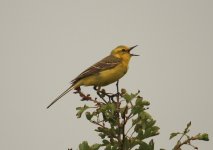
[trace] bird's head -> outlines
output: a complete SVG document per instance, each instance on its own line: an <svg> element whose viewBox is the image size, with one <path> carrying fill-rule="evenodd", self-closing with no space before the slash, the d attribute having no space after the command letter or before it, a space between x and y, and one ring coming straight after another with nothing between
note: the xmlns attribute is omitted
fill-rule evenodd
<svg viewBox="0 0 213 150"><path fill-rule="evenodd" d="M112 55L119 58L124 59L130 59L132 55L133 56L140 56L135 54L130 53L132 50L133 49L138 45L132 46L134 47L130 47L122 45L117 47L113 50L112 49L111 55Z"/></svg>

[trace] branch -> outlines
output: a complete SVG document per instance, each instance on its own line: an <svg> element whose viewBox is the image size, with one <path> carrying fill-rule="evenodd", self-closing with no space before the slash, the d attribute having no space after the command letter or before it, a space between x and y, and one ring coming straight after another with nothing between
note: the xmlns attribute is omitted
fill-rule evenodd
<svg viewBox="0 0 213 150"><path fill-rule="evenodd" d="M78 94L79 94L79 95L82 99L82 101L91 101L97 104L98 105L105 104L102 102L97 101L96 97L95 99L93 99L91 98L90 94L85 95L81 90L80 88L77 88L75 92L73 93Z"/></svg>

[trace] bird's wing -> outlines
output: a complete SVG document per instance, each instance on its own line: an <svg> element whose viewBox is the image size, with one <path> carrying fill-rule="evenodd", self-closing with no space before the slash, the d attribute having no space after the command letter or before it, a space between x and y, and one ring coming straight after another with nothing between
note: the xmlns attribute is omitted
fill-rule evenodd
<svg viewBox="0 0 213 150"><path fill-rule="evenodd" d="M100 71L107 70L111 68L113 68L118 65L121 61L121 59L116 57L112 55L110 55L106 57L90 67L84 71L73 80L72 79L71 83L74 84L80 80L81 79L89 76L100 72Z"/></svg>

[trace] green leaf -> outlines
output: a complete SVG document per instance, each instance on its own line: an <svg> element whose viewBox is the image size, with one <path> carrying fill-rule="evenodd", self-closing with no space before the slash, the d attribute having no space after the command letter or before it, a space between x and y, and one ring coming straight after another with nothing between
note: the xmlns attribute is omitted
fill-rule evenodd
<svg viewBox="0 0 213 150"><path fill-rule="evenodd" d="M86 117L88 120L92 120L91 119L93 116L90 112L86 112Z"/></svg>
<svg viewBox="0 0 213 150"><path fill-rule="evenodd" d="M147 143L143 142L140 144L140 145L139 149L135 149L138 150L151 150L149 145Z"/></svg>
<svg viewBox="0 0 213 150"><path fill-rule="evenodd" d="M142 128L142 125L140 124L136 124L134 128L134 131L138 133Z"/></svg>
<svg viewBox="0 0 213 150"><path fill-rule="evenodd" d="M143 98L139 96L138 96L135 103L136 106L142 106L143 104L142 105L143 101Z"/></svg>
<svg viewBox="0 0 213 150"><path fill-rule="evenodd" d="M144 136L144 131L141 129L139 129L137 133L138 133L137 138L138 136L138 139L142 140Z"/></svg>
<svg viewBox="0 0 213 150"><path fill-rule="evenodd" d="M191 125L191 120L187 125L187 126L184 131L184 134L188 133L190 131L189 128Z"/></svg>
<svg viewBox="0 0 213 150"><path fill-rule="evenodd" d="M132 114L135 115L140 113L144 110L143 107L137 106L133 106L132 110L131 111Z"/></svg>
<svg viewBox="0 0 213 150"><path fill-rule="evenodd" d="M105 149L106 150L112 150L111 147L111 145L107 145Z"/></svg>
<svg viewBox="0 0 213 150"><path fill-rule="evenodd" d="M117 150L118 148L119 147L112 145L114 146L110 149L113 150Z"/></svg>
<svg viewBox="0 0 213 150"><path fill-rule="evenodd" d="M148 119L152 120L152 117L148 112L142 111L140 114L141 119L144 120L148 120Z"/></svg>
<svg viewBox="0 0 213 150"><path fill-rule="evenodd" d="M158 135L159 133L159 129L161 129L157 126L152 126L154 127L151 127L152 132L152 136Z"/></svg>
<svg viewBox="0 0 213 150"><path fill-rule="evenodd" d="M101 146L101 144L94 144L91 146L91 150L98 150Z"/></svg>
<svg viewBox="0 0 213 150"><path fill-rule="evenodd" d="M171 139L178 135L179 134L181 133L178 132L174 132L176 133L172 133L170 134L170 138L168 139Z"/></svg>
<svg viewBox="0 0 213 150"><path fill-rule="evenodd" d="M132 97L127 93L126 92L123 96L123 97L126 101L128 104L132 99Z"/></svg>
<svg viewBox="0 0 213 150"><path fill-rule="evenodd" d="M123 89L122 87L121 92L122 95L126 94L126 89Z"/></svg>
<svg viewBox="0 0 213 150"><path fill-rule="evenodd" d="M107 145L111 143L109 141L104 139L103 141L102 141L104 145Z"/></svg>
<svg viewBox="0 0 213 150"><path fill-rule="evenodd" d="M77 118L80 118L85 110L89 108L87 105L84 105L84 107L77 107L76 110L78 110L77 115L76 113Z"/></svg>
<svg viewBox="0 0 213 150"><path fill-rule="evenodd" d="M99 135L103 140L106 136L106 135L102 133L100 133Z"/></svg>
<svg viewBox="0 0 213 150"><path fill-rule="evenodd" d="M87 141L83 141L79 146L79 150L90 150L90 148Z"/></svg>
<svg viewBox="0 0 213 150"><path fill-rule="evenodd" d="M198 139L201 140L205 141L209 141L209 138L207 133L203 133L205 134L199 134Z"/></svg>
<svg viewBox="0 0 213 150"><path fill-rule="evenodd" d="M122 97L126 100L127 104L128 103L136 97L139 93L133 94L132 92L131 94L125 93L125 95L124 93Z"/></svg>
<svg viewBox="0 0 213 150"><path fill-rule="evenodd" d="M147 106L151 105L150 104L150 102L145 100L143 100L142 103L142 105Z"/></svg>
<svg viewBox="0 0 213 150"><path fill-rule="evenodd" d="M107 103L109 104L105 104L101 106L100 111L104 113L107 111L108 112L114 113L114 112L116 108L115 104L113 103Z"/></svg>
<svg viewBox="0 0 213 150"><path fill-rule="evenodd" d="M138 119L132 119L132 126L140 122L141 120L137 118Z"/></svg>
<svg viewBox="0 0 213 150"><path fill-rule="evenodd" d="M154 126L154 125L156 122L156 121L151 119L150 121L146 123L146 125L148 128Z"/></svg>
<svg viewBox="0 0 213 150"><path fill-rule="evenodd" d="M150 150L154 150L154 143L153 139L149 142L149 146Z"/></svg>
<svg viewBox="0 0 213 150"><path fill-rule="evenodd" d="M187 124L187 128L189 128L191 125L191 121Z"/></svg>

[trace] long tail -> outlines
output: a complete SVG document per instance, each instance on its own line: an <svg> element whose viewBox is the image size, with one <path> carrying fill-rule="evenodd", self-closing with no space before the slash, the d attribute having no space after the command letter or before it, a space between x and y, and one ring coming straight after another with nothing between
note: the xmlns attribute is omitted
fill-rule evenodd
<svg viewBox="0 0 213 150"><path fill-rule="evenodd" d="M67 89L53 101L47 106L47 109L51 106L61 98L69 92L75 87L71 86Z"/></svg>

